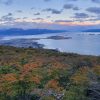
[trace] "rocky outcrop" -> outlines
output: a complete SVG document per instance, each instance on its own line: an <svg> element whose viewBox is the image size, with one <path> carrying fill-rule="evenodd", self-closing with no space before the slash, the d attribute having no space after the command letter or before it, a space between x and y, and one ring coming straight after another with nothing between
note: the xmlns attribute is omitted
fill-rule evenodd
<svg viewBox="0 0 100 100"><path fill-rule="evenodd" d="M91 100L100 100L100 83L92 83L89 87L87 91L87 96L91 98Z"/></svg>

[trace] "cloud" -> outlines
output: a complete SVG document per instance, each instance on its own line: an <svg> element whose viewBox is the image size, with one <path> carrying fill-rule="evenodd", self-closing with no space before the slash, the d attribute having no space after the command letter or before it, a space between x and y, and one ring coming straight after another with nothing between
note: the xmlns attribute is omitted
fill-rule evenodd
<svg viewBox="0 0 100 100"><path fill-rule="evenodd" d="M14 14L11 13L6 14L8 15L3 15L6 17L10 17Z"/></svg>
<svg viewBox="0 0 100 100"><path fill-rule="evenodd" d="M79 1L77 0L67 0L70 1Z"/></svg>
<svg viewBox="0 0 100 100"><path fill-rule="evenodd" d="M12 13L8 13L7 15L2 16L0 20L4 22L14 21L13 20L15 19L11 16L14 15Z"/></svg>
<svg viewBox="0 0 100 100"><path fill-rule="evenodd" d="M47 11L52 13L53 14L61 14L62 12L62 10L58 10L50 8L46 8L48 9L44 9L43 11Z"/></svg>
<svg viewBox="0 0 100 100"><path fill-rule="evenodd" d="M79 1L81 0L65 0L68 2L72 2ZM100 3L100 0L91 0L91 1L96 3Z"/></svg>
<svg viewBox="0 0 100 100"><path fill-rule="evenodd" d="M90 16L88 14L84 13L75 13L75 16L72 18L88 18Z"/></svg>
<svg viewBox="0 0 100 100"><path fill-rule="evenodd" d="M40 15L40 13L36 13L33 15Z"/></svg>
<svg viewBox="0 0 100 100"><path fill-rule="evenodd" d="M2 21L2 23L0 20L0 28L22 28L26 29L35 28L39 28L43 29L41 28L45 29L43 28L52 29L58 29L62 30L60 29L68 30L66 29L70 30L74 30L72 31L77 30L79 31L80 28L83 29L88 26L88 27L95 26L95 28L98 24L100 27L100 21L90 22L92 21L85 21L81 22L77 21L65 20L57 20L53 22L51 22L51 21L40 18L33 19L29 18L27 18L23 20L23 17L22 19L20 18L16 19L15 19L11 21L4 21L6 22Z"/></svg>
<svg viewBox="0 0 100 100"><path fill-rule="evenodd" d="M11 13L9 13L5 16L12 16L14 14Z"/></svg>
<svg viewBox="0 0 100 100"><path fill-rule="evenodd" d="M86 11L96 14L100 14L100 7L89 7L91 8L87 8Z"/></svg>
<svg viewBox="0 0 100 100"><path fill-rule="evenodd" d="M73 10L81 10L77 7L73 7Z"/></svg>
<svg viewBox="0 0 100 100"><path fill-rule="evenodd" d="M51 18L51 16L46 16L46 18Z"/></svg>
<svg viewBox="0 0 100 100"><path fill-rule="evenodd" d="M52 14L61 14L62 11L57 10L53 9L52 12Z"/></svg>
<svg viewBox="0 0 100 100"><path fill-rule="evenodd" d="M27 19L29 17L23 17L23 19ZM19 19L20 19L20 18L19 17Z"/></svg>
<svg viewBox="0 0 100 100"><path fill-rule="evenodd" d="M22 10L17 10L16 12L20 13L24 12Z"/></svg>
<svg viewBox="0 0 100 100"><path fill-rule="evenodd" d="M1 17L0 20L0 21L4 23L7 22L14 21L13 14L12 13L8 13L8 14Z"/></svg>
<svg viewBox="0 0 100 100"><path fill-rule="evenodd" d="M74 22L71 20L55 20L54 22L62 23L63 22Z"/></svg>
<svg viewBox="0 0 100 100"><path fill-rule="evenodd" d="M91 0L96 3L100 3L100 0Z"/></svg>
<svg viewBox="0 0 100 100"><path fill-rule="evenodd" d="M13 3L13 0L0 0L0 2L1 4L10 5Z"/></svg>
<svg viewBox="0 0 100 100"><path fill-rule="evenodd" d="M32 20L44 20L44 19L39 17L34 19Z"/></svg>
<svg viewBox="0 0 100 100"><path fill-rule="evenodd" d="M72 4L65 4L63 7L63 9L71 9L76 10L80 10L80 9Z"/></svg>
<svg viewBox="0 0 100 100"><path fill-rule="evenodd" d="M73 8L74 5L72 4L66 4L62 7L65 9L69 9Z"/></svg>
<svg viewBox="0 0 100 100"><path fill-rule="evenodd" d="M43 0L46 2L52 1L50 0Z"/></svg>
<svg viewBox="0 0 100 100"><path fill-rule="evenodd" d="M34 10L35 8L36 7L32 7L31 10Z"/></svg>

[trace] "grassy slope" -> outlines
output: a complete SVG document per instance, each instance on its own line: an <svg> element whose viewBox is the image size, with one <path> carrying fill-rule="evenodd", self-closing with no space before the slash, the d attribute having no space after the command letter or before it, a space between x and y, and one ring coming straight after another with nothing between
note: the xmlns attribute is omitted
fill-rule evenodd
<svg viewBox="0 0 100 100"><path fill-rule="evenodd" d="M98 95L97 93L91 96L90 92L88 91L92 88L90 87L98 86L98 85L100 81L100 57L92 56L87 56L75 54L67 53L62 53L57 51L51 50L41 49L37 49L27 48L29 49L21 48L10 47L4 46L0 46L0 96L0 100L5 100L9 98L9 100L37 100L40 98L43 100L57 100L55 99L59 98L62 100L89 100L90 98L94 98L95 95L97 99L98 100ZM92 94L94 92L93 88L92 90ZM60 94L60 96L57 95Z"/></svg>

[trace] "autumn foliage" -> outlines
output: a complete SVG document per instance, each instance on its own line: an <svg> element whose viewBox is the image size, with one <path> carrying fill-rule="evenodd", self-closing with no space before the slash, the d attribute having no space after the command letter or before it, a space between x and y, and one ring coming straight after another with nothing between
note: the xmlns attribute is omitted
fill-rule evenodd
<svg viewBox="0 0 100 100"><path fill-rule="evenodd" d="M40 100L41 97L41 100L50 100L48 99L58 100L57 98L63 98L59 100L89 100L86 98L91 98L86 95L88 88L89 87L90 87L92 83L96 83L100 84L100 78L99 80L100 74L100 57L90 56L83 56L75 54L60 53L60 52L52 50L38 49L31 49L8 47L4 47L0 46L0 95L0 100Z"/></svg>

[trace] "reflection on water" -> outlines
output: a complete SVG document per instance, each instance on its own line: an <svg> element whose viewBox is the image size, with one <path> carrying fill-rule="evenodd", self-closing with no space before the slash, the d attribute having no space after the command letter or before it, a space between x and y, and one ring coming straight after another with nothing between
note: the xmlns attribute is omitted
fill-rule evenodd
<svg viewBox="0 0 100 100"><path fill-rule="evenodd" d="M69 33L56 33L54 34L48 34L36 35L20 36L10 36L12 37L8 36L6 36L2 39L5 40L15 39L28 38L26 39L35 38L42 38L55 35L69 36L73 38L71 39L56 40L50 39L44 39L36 40L38 43L43 44L46 46L43 48L56 49L57 49L61 51L68 52L72 52L81 54L92 55L100 55L100 36L99 34L93 35L88 34L84 33L86 34L81 33L83 34L79 33L71 33L73 34Z"/></svg>

